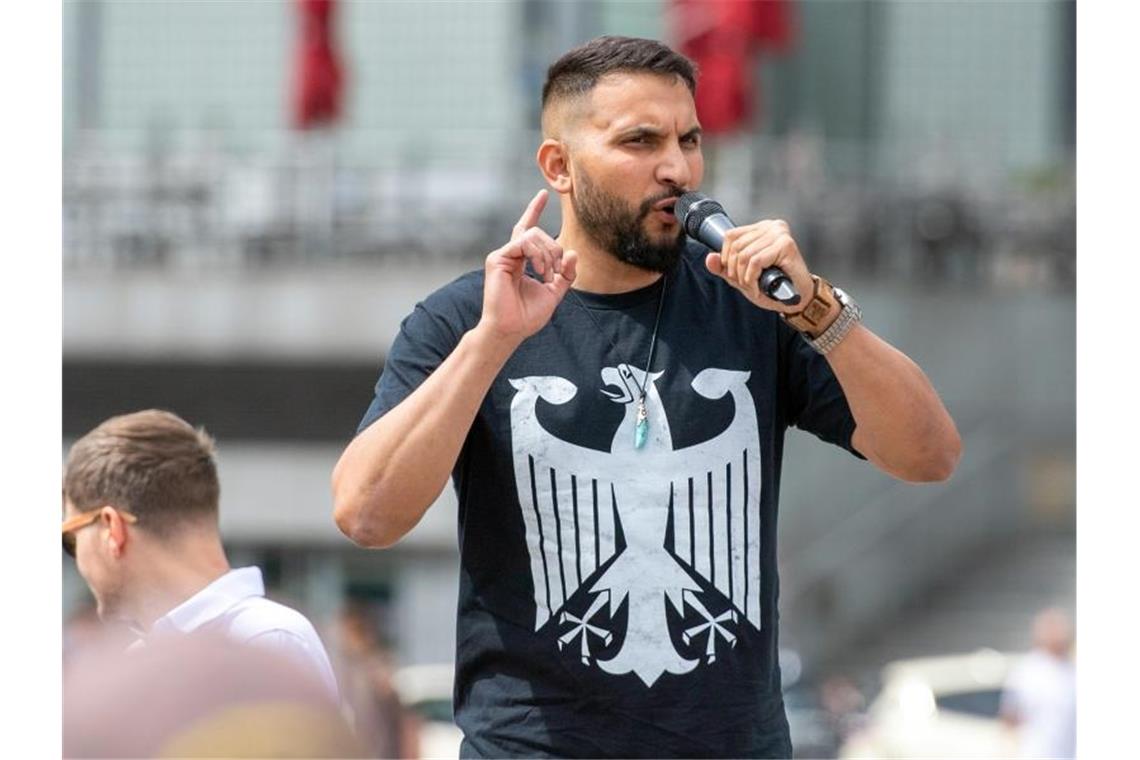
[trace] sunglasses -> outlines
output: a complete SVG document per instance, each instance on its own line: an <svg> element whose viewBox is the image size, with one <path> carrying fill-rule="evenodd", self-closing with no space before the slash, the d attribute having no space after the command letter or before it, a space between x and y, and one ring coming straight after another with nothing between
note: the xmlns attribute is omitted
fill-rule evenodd
<svg viewBox="0 0 1140 760"><path fill-rule="evenodd" d="M98 521L102 507L79 514L62 522L62 540L63 550L71 557L75 558L76 541L75 532ZM132 524L137 523L137 517L130 513L120 510L115 510L126 522Z"/></svg>

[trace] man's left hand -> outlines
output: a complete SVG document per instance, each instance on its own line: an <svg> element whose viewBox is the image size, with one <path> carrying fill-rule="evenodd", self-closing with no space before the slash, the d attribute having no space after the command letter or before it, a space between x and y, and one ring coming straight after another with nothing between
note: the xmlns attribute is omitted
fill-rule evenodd
<svg viewBox="0 0 1140 760"><path fill-rule="evenodd" d="M744 294L751 302L762 308L787 313L799 311L810 297L813 290L811 275L785 221L781 220L763 220L752 224L733 228L726 233L722 252L707 254L706 267ZM779 267L792 281L802 300L796 305L784 304L763 294L757 283L763 270L772 266Z"/></svg>

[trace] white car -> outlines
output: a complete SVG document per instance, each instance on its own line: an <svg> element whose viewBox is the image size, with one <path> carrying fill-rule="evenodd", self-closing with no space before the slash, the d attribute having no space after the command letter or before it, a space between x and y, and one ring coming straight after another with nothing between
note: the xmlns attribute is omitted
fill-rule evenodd
<svg viewBox="0 0 1140 760"><path fill-rule="evenodd" d="M453 721L453 701L454 667L449 664L434 664L402 667L393 675L393 683L403 705L418 716L420 721L419 734L420 757L425 759L446 758L457 759L463 734Z"/></svg>
<svg viewBox="0 0 1140 760"><path fill-rule="evenodd" d="M865 727L848 739L840 749L839 758L905 758L937 756L943 758L1012 757L1017 755L1016 733L999 720L1001 695L1006 676L1020 656L985 649L972 653L896 661L883 668L882 689L869 708Z"/></svg>

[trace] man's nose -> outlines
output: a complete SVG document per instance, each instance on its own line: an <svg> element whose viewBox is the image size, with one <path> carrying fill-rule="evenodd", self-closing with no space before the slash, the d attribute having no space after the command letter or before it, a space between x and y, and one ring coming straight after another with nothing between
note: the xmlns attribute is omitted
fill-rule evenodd
<svg viewBox="0 0 1140 760"><path fill-rule="evenodd" d="M656 176L657 180L663 184L673 185L682 188L688 188L692 180L692 172L685 154L678 143L673 143L664 149L657 167Z"/></svg>

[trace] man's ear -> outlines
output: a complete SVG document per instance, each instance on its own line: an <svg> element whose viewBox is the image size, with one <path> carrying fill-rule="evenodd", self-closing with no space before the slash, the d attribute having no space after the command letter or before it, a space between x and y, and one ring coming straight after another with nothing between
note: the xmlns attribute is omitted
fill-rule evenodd
<svg viewBox="0 0 1140 760"><path fill-rule="evenodd" d="M119 558L123 555L129 536L127 523L116 509L110 506L104 506L100 513L100 536L112 557Z"/></svg>
<svg viewBox="0 0 1140 760"><path fill-rule="evenodd" d="M569 163L569 156L568 149L565 143L553 138L547 138L539 147L537 155L537 163L546 180L555 191L561 194L565 194L570 192L572 185Z"/></svg>

